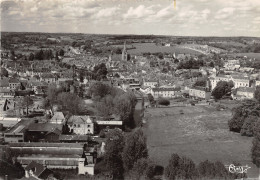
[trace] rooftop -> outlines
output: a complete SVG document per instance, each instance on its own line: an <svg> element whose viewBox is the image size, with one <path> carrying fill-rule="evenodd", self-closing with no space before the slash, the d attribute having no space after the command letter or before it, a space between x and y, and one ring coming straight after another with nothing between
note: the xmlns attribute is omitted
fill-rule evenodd
<svg viewBox="0 0 260 180"><path fill-rule="evenodd" d="M52 132L56 129L60 130L61 132L62 130L62 124L58 124L46 123L33 123L28 126L28 131L32 131L47 132Z"/></svg>

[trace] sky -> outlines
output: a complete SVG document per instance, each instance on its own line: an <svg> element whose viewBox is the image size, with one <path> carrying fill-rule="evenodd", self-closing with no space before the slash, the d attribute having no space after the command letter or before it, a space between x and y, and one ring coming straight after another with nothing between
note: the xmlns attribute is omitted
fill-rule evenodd
<svg viewBox="0 0 260 180"><path fill-rule="evenodd" d="M49 32L78 33L113 34L143 34L183 36L253 36L260 37L260 0L176 0L176 8L174 5L174 0L1 0L1 31L30 32Z"/></svg>

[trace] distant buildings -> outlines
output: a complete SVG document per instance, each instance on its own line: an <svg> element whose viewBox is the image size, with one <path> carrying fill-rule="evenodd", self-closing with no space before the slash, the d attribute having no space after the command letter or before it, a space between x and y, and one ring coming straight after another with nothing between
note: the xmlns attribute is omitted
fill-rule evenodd
<svg viewBox="0 0 260 180"><path fill-rule="evenodd" d="M228 60L224 62L224 68L228 70L232 70L239 69L240 68L240 64L239 60Z"/></svg>
<svg viewBox="0 0 260 180"><path fill-rule="evenodd" d="M154 88L157 86L158 86L158 81L154 80L144 80L143 83L144 88L145 87L149 87Z"/></svg>
<svg viewBox="0 0 260 180"><path fill-rule="evenodd" d="M177 87L178 88L170 87L159 87L157 88L152 88L151 94L152 94L154 98L164 97L165 98L171 98L175 97L177 93L181 91L181 88Z"/></svg>
<svg viewBox="0 0 260 180"><path fill-rule="evenodd" d="M254 96L255 88L249 87L240 87L236 89L232 94L232 98L236 100L252 99L254 98Z"/></svg>
<svg viewBox="0 0 260 180"><path fill-rule="evenodd" d="M209 100L211 96L211 92L206 88L200 87L193 87L189 89L189 96L192 97L200 99Z"/></svg>

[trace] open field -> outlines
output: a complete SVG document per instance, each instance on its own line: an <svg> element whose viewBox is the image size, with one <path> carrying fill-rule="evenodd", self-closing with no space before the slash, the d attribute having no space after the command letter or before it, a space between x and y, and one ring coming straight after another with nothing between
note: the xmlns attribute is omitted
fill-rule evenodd
<svg viewBox="0 0 260 180"><path fill-rule="evenodd" d="M225 165L229 165L234 161L239 162L243 165L247 164L252 168L248 170L248 177L257 177L260 172L253 163L252 165L250 155L252 143L252 138L247 137L243 137L239 134L235 133L229 131L227 123L231 116L231 111L216 111L215 108L207 106L191 106L187 107L161 108L155 108L147 109L145 115L147 118L147 141L150 158L161 165L166 166L172 153L176 153L180 155L184 155L191 158L197 164L202 161L207 159L213 161L222 161ZM183 110L184 114L180 115L180 110Z"/></svg>
<svg viewBox="0 0 260 180"><path fill-rule="evenodd" d="M247 56L249 58L254 58L258 60L260 60L260 53L237 53L232 55L239 56Z"/></svg>
<svg viewBox="0 0 260 180"><path fill-rule="evenodd" d="M154 43L134 43L132 44L135 48L136 46L136 49L132 49L128 50L128 53L132 54L139 55L143 53L149 53L147 52L154 53L158 53L160 52L165 53L188 54L197 55L202 54L197 51L181 47L177 46L165 47L167 46L156 46L156 44Z"/></svg>

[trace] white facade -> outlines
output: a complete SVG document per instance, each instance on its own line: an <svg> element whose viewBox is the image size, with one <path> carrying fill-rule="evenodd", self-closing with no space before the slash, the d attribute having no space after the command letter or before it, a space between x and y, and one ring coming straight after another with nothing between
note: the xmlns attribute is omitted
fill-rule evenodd
<svg viewBox="0 0 260 180"><path fill-rule="evenodd" d="M74 133L77 134L83 135L88 134L94 134L94 124L92 120L91 120L89 116L71 116L68 121L68 125L71 131L72 129Z"/></svg>
<svg viewBox="0 0 260 180"><path fill-rule="evenodd" d="M260 86L260 80L258 80L255 82L255 86Z"/></svg>
<svg viewBox="0 0 260 180"><path fill-rule="evenodd" d="M176 92L180 91L180 89L174 88L153 88L151 92L152 96L155 98L163 97L166 98L173 98L175 96Z"/></svg>
<svg viewBox="0 0 260 180"><path fill-rule="evenodd" d="M229 76L216 76L218 77L210 78L211 87L211 91L212 90L216 87L218 82L221 81L227 81L227 82L231 80L231 77Z"/></svg>
<svg viewBox="0 0 260 180"><path fill-rule="evenodd" d="M94 175L94 164L92 164L84 165L85 159L86 158L79 158L78 169L78 174L82 174L86 175L84 174Z"/></svg>
<svg viewBox="0 0 260 180"><path fill-rule="evenodd" d="M233 79L234 84L234 88L245 87L249 87L250 83L249 85L249 79Z"/></svg>
<svg viewBox="0 0 260 180"><path fill-rule="evenodd" d="M156 81L144 81L143 84L144 87L152 87L153 88L158 85L158 82Z"/></svg>

